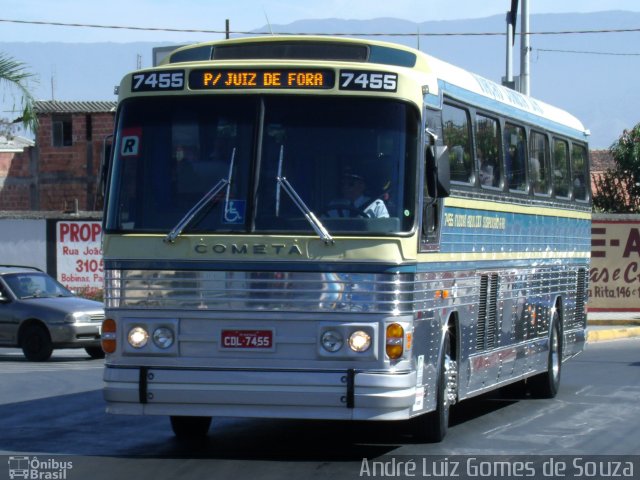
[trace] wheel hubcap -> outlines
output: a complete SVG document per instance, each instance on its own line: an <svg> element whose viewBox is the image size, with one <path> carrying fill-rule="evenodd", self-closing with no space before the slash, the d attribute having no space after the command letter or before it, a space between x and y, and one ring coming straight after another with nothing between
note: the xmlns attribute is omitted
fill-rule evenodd
<svg viewBox="0 0 640 480"><path fill-rule="evenodd" d="M444 402L447 407L456 403L457 395L457 389L458 375L457 362L451 359L451 357L447 355L445 359L445 389Z"/></svg>
<svg viewBox="0 0 640 480"><path fill-rule="evenodd" d="M559 344L559 340L556 327L554 327L552 332L551 343L551 361L552 373L554 381L558 379L560 368L560 359Z"/></svg>

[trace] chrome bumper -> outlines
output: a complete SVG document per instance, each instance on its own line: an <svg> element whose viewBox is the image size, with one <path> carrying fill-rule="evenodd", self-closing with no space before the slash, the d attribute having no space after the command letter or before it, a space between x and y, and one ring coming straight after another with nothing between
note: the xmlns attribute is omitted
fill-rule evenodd
<svg viewBox="0 0 640 480"><path fill-rule="evenodd" d="M121 368L106 365L104 376L105 383L104 394L108 413L121 414L227 416L266 418L328 419L343 420L400 420L409 418L416 399L416 373L373 373L352 371L290 371L278 370L258 371L157 368L153 367Z"/></svg>

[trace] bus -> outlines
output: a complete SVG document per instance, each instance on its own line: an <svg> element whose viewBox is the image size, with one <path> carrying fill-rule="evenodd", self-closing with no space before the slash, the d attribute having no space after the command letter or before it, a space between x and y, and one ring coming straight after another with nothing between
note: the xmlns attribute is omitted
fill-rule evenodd
<svg viewBox="0 0 640 480"><path fill-rule="evenodd" d="M102 344L106 353L104 394L109 414L168 416L176 437L206 436L214 417L397 421L422 441L439 441L446 435L451 405L513 383L537 397L554 397L559 389L562 363L584 350L590 243L589 131L570 114L409 47L379 41L313 36L271 36L217 41L178 48L158 66L127 73L120 85L112 158L109 162L103 237L106 319L102 328Z"/></svg>

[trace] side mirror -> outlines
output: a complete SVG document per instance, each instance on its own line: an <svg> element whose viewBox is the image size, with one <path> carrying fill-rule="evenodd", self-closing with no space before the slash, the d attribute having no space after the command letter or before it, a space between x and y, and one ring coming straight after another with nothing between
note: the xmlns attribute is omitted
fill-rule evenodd
<svg viewBox="0 0 640 480"><path fill-rule="evenodd" d="M11 302L10 301L10 299L6 296L2 295L4 294L0 292L0 304L5 303Z"/></svg>
<svg viewBox="0 0 640 480"><path fill-rule="evenodd" d="M101 164L98 173L96 197L96 201L93 209L98 209L99 200L102 200L103 204L107 194L107 183L113 150L113 135L108 135L103 140L101 156Z"/></svg>
<svg viewBox="0 0 640 480"><path fill-rule="evenodd" d="M450 173L449 154L447 146L435 146L431 145L426 147L425 152L426 165L425 180L427 189L430 197L435 198L441 198L448 197L450 193Z"/></svg>

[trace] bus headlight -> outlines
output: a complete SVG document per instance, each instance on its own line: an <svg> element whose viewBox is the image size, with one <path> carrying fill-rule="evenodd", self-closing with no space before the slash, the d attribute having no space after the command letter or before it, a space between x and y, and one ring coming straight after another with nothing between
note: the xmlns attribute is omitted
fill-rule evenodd
<svg viewBox="0 0 640 480"><path fill-rule="evenodd" d="M138 349L144 347L148 343L149 335L147 331L143 327L137 326L131 329L128 334L128 343L133 347Z"/></svg>
<svg viewBox="0 0 640 480"><path fill-rule="evenodd" d="M321 337L321 343L324 349L330 352L336 352L341 349L344 342L342 335L338 332L334 330L330 330L323 333Z"/></svg>
<svg viewBox="0 0 640 480"><path fill-rule="evenodd" d="M175 337L173 331L169 328L165 327L161 327L156 329L153 333L153 343L158 347L162 349L168 349L173 345Z"/></svg>
<svg viewBox="0 0 640 480"><path fill-rule="evenodd" d="M348 343L350 348L355 352L366 352L370 348L371 344L371 336L367 332L360 330L354 332L349 336Z"/></svg>

